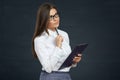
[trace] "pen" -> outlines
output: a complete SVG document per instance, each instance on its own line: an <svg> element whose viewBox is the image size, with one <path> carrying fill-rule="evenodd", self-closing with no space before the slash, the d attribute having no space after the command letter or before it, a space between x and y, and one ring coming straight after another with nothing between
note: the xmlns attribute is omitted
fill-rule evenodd
<svg viewBox="0 0 120 80"><path fill-rule="evenodd" d="M57 28L55 28L55 29L57 33L58 36L59 34Z"/></svg>

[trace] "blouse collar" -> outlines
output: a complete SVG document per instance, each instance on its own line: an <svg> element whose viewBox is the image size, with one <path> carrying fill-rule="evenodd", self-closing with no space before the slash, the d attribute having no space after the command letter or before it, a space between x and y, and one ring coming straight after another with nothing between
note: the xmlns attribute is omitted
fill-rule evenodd
<svg viewBox="0 0 120 80"><path fill-rule="evenodd" d="M57 32L55 31L53 31L49 29L47 29L50 36L52 36L56 37L57 36ZM45 31L42 33L48 35L46 31Z"/></svg>

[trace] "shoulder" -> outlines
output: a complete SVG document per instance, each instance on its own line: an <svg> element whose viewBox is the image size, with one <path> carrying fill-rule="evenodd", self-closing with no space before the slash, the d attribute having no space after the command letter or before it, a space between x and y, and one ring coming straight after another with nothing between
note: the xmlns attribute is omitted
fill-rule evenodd
<svg viewBox="0 0 120 80"><path fill-rule="evenodd" d="M34 42L41 42L45 41L45 36L41 35L42 36L38 36L34 38Z"/></svg>
<svg viewBox="0 0 120 80"><path fill-rule="evenodd" d="M34 38L34 42L36 43L42 41L41 37L38 36Z"/></svg>

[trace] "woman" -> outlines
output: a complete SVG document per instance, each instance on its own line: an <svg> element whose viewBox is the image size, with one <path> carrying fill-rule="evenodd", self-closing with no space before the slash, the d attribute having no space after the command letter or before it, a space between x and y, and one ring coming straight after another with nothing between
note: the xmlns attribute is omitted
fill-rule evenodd
<svg viewBox="0 0 120 80"><path fill-rule="evenodd" d="M69 67L64 68L59 70L60 67L65 60L69 55L71 53L71 49L70 47L68 34L64 31L57 29L58 28L60 20L60 19L57 8L52 4L48 3L44 3L39 7L37 15L36 26L32 42L32 45L34 57L38 58L42 66L42 71L40 75L40 80L71 80L71 78L69 74L69 71L72 66L77 64L81 59L81 54L80 54L73 59L73 63L75 63ZM56 28L58 31L58 33L56 32Z"/></svg>

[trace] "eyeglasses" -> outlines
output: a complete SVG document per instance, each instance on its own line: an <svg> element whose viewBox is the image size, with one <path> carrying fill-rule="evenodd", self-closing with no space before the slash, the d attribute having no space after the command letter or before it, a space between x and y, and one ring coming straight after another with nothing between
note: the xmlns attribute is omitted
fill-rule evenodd
<svg viewBox="0 0 120 80"><path fill-rule="evenodd" d="M54 14L56 15L50 15L49 20L51 21L55 19L55 18L59 18L59 14L57 13Z"/></svg>

